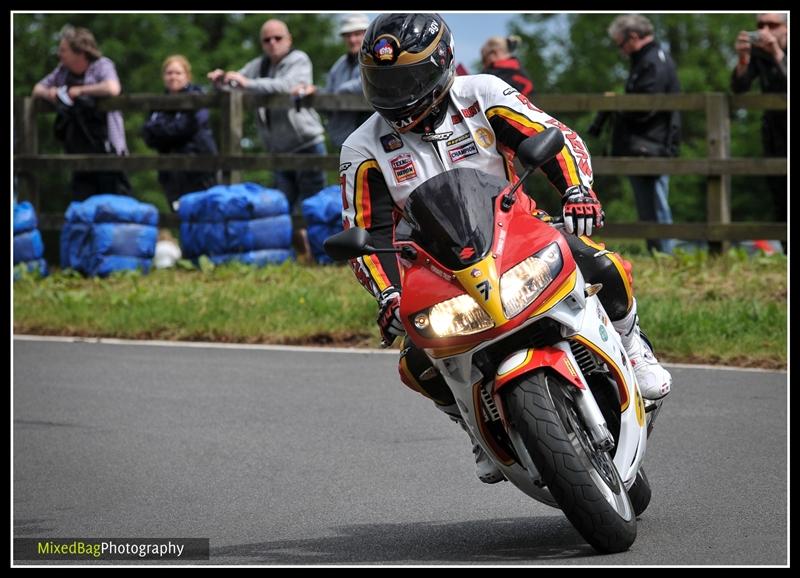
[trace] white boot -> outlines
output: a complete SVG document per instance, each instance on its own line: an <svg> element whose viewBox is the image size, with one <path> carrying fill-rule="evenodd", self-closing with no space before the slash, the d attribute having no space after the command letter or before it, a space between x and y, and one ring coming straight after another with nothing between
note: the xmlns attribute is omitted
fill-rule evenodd
<svg viewBox="0 0 800 578"><path fill-rule="evenodd" d="M447 406L436 405L437 409L441 410L449 416L451 420L459 424L467 433L473 446L472 450L475 457L476 465L476 474L481 481L488 484L493 484L502 481L506 479L504 475L489 457L483 449L477 442L469 428L464 421L456 404L452 404Z"/></svg>
<svg viewBox="0 0 800 578"><path fill-rule="evenodd" d="M666 396L670 391L672 379L670 373L660 365L647 343L642 339L638 320L636 299L634 299L632 308L624 318L613 322L614 327L621 337L623 345L628 355L639 385L640 392L645 399L656 400Z"/></svg>

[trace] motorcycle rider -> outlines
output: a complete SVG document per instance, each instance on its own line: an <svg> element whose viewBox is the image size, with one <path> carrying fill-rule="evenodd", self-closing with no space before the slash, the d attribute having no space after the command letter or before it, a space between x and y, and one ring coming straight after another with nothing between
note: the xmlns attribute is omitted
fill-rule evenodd
<svg viewBox="0 0 800 578"><path fill-rule="evenodd" d="M408 195L421 183L447 170L462 167L477 169L516 182L513 159L522 140L556 125L564 134L566 144L558 155L540 167L561 195L567 242L587 282L604 284L598 295L625 347L644 398L657 400L670 392L671 378L641 337L629 263L587 238L603 224L603 210L592 188L593 176L588 150L578 134L538 108L503 80L491 75L456 76L452 33L439 14L382 14L369 25L359 56L364 94L377 112L348 137L341 149L340 181L342 189L344 229L355 226L368 229L376 247L391 247L394 229ZM437 407L461 425L471 437L480 481L494 483L505 479L467 429L450 390L425 353L405 337L398 367L404 384L433 400ZM405 333L399 314L401 287L396 255L382 253L363 256L350 262L358 281L379 301L378 323L385 346ZM538 216L548 218L542 210Z"/></svg>

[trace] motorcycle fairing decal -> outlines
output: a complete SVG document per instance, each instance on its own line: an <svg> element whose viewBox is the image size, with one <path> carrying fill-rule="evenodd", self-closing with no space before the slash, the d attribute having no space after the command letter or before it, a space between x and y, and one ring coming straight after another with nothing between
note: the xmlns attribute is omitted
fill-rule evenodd
<svg viewBox="0 0 800 578"><path fill-rule="evenodd" d="M640 427L644 427L644 416L645 412L644 409L643 400L638 389L635 392L636 406L635 404L637 422L639 423Z"/></svg>
<svg viewBox="0 0 800 578"><path fill-rule="evenodd" d="M569 337L576 340L591 350L603 359L609 366L617 383L620 396L621 413L627 410L630 404L628 392L628 384L624 374L613 360L598 346L579 334Z"/></svg>
<svg viewBox="0 0 800 578"><path fill-rule="evenodd" d="M577 271L572 271L572 272L555 293L538 307L529 317L533 317L541 315L553 307L574 290L577 278Z"/></svg>
<svg viewBox="0 0 800 578"><path fill-rule="evenodd" d="M499 282L495 259L491 255L487 255L483 260L462 270L454 272L455 277L466 291L493 320L496 328L505 324L508 320L505 316L498 288ZM477 270L477 274L473 272Z"/></svg>
<svg viewBox="0 0 800 578"><path fill-rule="evenodd" d="M584 383L575 371L573 366L568 363L568 356L563 350L549 346L543 348L529 349L523 362L502 374L496 376L493 392L496 392L508 382L521 375L543 367L552 369L574 386L580 389L585 389ZM519 353L518 351L505 359L510 359ZM499 367L503 367L504 361Z"/></svg>

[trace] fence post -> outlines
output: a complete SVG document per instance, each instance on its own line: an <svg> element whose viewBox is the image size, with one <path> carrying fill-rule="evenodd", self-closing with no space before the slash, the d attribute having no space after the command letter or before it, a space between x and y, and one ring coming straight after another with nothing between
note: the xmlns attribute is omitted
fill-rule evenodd
<svg viewBox="0 0 800 578"><path fill-rule="evenodd" d="M243 92L236 90L222 92L221 117L221 155L241 155L241 141L243 134ZM228 184L241 182L241 171L235 170L223 170L223 183Z"/></svg>
<svg viewBox="0 0 800 578"><path fill-rule="evenodd" d="M14 146L22 155L38 155L38 132L37 117L34 105L36 101L31 97L25 97L16 101L19 106L15 107L14 118ZM25 171L17 173L18 200L28 200L35 208L37 215L40 214L40 199L38 193L38 183L34 173Z"/></svg>
<svg viewBox="0 0 800 578"><path fill-rule="evenodd" d="M730 159L730 120L728 96L722 93L708 93L705 97L706 128L708 159ZM710 175L707 180L707 223L712 224L731 224L731 175ZM727 251L730 247L730 241L709 241L709 248L712 253Z"/></svg>

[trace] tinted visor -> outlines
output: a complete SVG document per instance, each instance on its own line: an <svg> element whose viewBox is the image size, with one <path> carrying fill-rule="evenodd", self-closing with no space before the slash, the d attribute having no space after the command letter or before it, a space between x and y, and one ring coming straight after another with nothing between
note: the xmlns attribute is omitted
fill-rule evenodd
<svg viewBox="0 0 800 578"><path fill-rule="evenodd" d="M399 110L406 109L419 100L431 94L437 87L445 75L445 71L434 62L431 57L421 62L411 65L393 66L361 66L363 91L368 100L376 109L389 110Z"/></svg>

